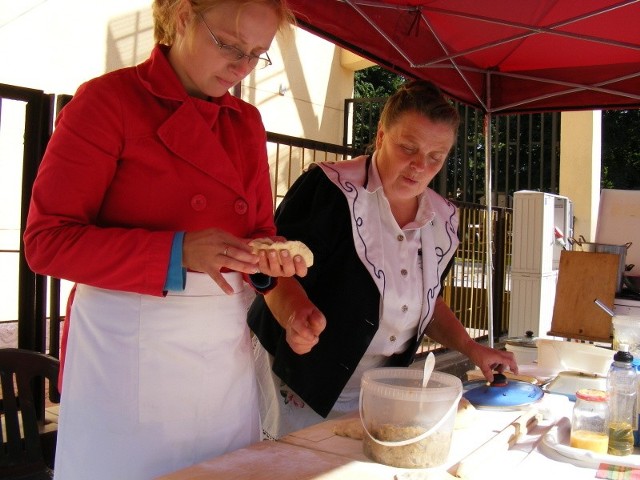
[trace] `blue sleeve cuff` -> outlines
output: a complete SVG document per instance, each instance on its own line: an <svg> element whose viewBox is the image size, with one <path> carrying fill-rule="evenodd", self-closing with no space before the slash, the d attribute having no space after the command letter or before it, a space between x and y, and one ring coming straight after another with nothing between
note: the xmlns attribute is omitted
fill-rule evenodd
<svg viewBox="0 0 640 480"><path fill-rule="evenodd" d="M250 282L256 291L263 294L273 289L277 284L277 278L271 277L261 273L257 273L249 275Z"/></svg>
<svg viewBox="0 0 640 480"><path fill-rule="evenodd" d="M182 267L182 246L185 232L177 232L173 239L169 264L164 290L167 291L184 291L186 284L186 269Z"/></svg>

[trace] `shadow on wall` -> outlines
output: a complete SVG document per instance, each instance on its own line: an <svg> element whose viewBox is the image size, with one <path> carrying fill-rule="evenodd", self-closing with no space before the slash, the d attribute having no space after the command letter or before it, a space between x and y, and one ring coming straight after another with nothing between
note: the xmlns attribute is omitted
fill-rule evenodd
<svg viewBox="0 0 640 480"><path fill-rule="evenodd" d="M136 65L147 59L154 45L153 32L153 21L151 8L136 11L111 20L108 25L106 58L105 71L109 72L122 68Z"/></svg>

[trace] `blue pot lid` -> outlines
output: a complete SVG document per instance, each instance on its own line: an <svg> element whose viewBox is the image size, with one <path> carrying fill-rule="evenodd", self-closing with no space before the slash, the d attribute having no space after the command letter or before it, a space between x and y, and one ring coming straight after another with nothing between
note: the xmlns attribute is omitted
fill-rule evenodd
<svg viewBox="0 0 640 480"><path fill-rule="evenodd" d="M503 375L495 375L496 379L493 383L479 382L479 387L469 383L463 395L471 404L478 408L502 409L517 408L528 405L540 399L544 394L543 390L539 386L529 383L515 380L507 381Z"/></svg>

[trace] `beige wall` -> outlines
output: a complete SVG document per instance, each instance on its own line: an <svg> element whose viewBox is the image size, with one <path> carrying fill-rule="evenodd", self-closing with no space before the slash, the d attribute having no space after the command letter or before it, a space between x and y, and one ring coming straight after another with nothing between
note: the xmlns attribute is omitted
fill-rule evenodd
<svg viewBox="0 0 640 480"><path fill-rule="evenodd" d="M567 197L573 202L574 216L574 238L582 235L589 241L595 241L595 236L600 196L601 164L601 111L583 111L581 112L563 112L561 118L561 135L560 184L559 193Z"/></svg>
<svg viewBox="0 0 640 480"><path fill-rule="evenodd" d="M22 0L0 4L0 56L2 63L0 70L0 83L39 89L49 93L73 94L82 82L109 71L139 63L147 57L153 45L152 20L150 12L151 0ZM254 72L243 83L243 98L260 108L267 130L279 133L338 144L342 143L344 99L353 96L353 70L342 66L339 48L300 29L296 29L291 33L277 36L269 52L274 64L265 70Z"/></svg>
<svg viewBox="0 0 640 480"><path fill-rule="evenodd" d="M342 144L344 100L353 96L353 71L343 67L340 61L340 49L325 41L300 29L291 32L278 35L270 52L271 57L274 64L266 69L256 71L244 81L242 95L244 99L256 105L261 111L267 130L288 135L337 144Z"/></svg>
<svg viewBox="0 0 640 480"><path fill-rule="evenodd" d="M107 1L85 0L22 0L14 2L3 2L0 33L0 57L3 63L0 72L0 82L43 90L50 93L63 93L72 94L80 83L119 66L135 64L148 55L152 41L149 0L111 0Z"/></svg>

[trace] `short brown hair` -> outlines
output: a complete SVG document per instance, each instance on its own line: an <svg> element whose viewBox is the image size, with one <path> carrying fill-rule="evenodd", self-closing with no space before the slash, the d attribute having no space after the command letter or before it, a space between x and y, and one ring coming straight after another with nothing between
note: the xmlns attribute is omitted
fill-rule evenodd
<svg viewBox="0 0 640 480"><path fill-rule="evenodd" d="M399 88L386 102L380 117L380 124L384 127L388 127L394 124L400 115L412 111L416 112L437 123L442 123L450 125L456 133L460 123L460 117L457 109L443 94L439 88L431 82L424 80L412 80L404 83Z"/></svg>

